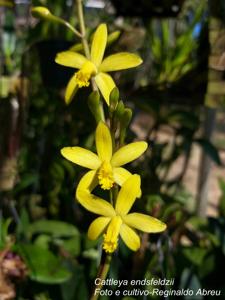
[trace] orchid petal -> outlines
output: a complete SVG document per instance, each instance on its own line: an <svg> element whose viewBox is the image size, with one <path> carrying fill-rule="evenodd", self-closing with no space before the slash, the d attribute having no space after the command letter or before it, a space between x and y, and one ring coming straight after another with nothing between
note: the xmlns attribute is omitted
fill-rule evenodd
<svg viewBox="0 0 225 300"><path fill-rule="evenodd" d="M111 219L110 217L98 217L91 223L88 229L88 238L92 240L96 240L102 233L105 230Z"/></svg>
<svg viewBox="0 0 225 300"><path fill-rule="evenodd" d="M115 182L119 185L122 186L125 181L133 174L129 172L129 171L124 168L120 167L116 168L113 169L113 174ZM141 188L138 194L137 197L138 198L140 198L142 194Z"/></svg>
<svg viewBox="0 0 225 300"><path fill-rule="evenodd" d="M140 193L140 176L136 174L129 177L122 186L119 192L116 203L115 209L118 214L123 216L127 214L131 208L135 200Z"/></svg>
<svg viewBox="0 0 225 300"><path fill-rule="evenodd" d="M115 216L115 211L111 204L108 202L96 196L85 190L77 189L76 193L76 197L79 203L87 210L93 213L101 215L107 217L111 217Z"/></svg>
<svg viewBox="0 0 225 300"><path fill-rule="evenodd" d="M129 171L121 167L117 168L114 168L113 171L113 176L115 180L115 181L118 185L122 186L125 181L132 175Z"/></svg>
<svg viewBox="0 0 225 300"><path fill-rule="evenodd" d="M78 186L77 187L77 191L82 190L84 190L90 193L91 193L98 184L97 170L92 170L90 171L89 171L83 176L79 182Z"/></svg>
<svg viewBox="0 0 225 300"><path fill-rule="evenodd" d="M95 188L97 184L97 180L96 171L91 170L83 176L78 184L76 192L76 197L79 203L85 208L89 211L94 213L100 215L107 217L112 217L116 214L114 209L110 203L90 193Z"/></svg>
<svg viewBox="0 0 225 300"><path fill-rule="evenodd" d="M74 74L68 83L66 88L65 95L65 100L66 104L69 104L72 100L78 90L78 87L76 79L76 74Z"/></svg>
<svg viewBox="0 0 225 300"><path fill-rule="evenodd" d="M134 251L137 251L140 247L140 238L136 232L128 226L127 225L123 223L120 229L120 235L122 239L127 246L129 248Z"/></svg>
<svg viewBox="0 0 225 300"><path fill-rule="evenodd" d="M97 155L89 150L79 147L65 147L61 149L61 154L68 160L83 167L91 169L96 169L100 166L101 162Z"/></svg>
<svg viewBox="0 0 225 300"><path fill-rule="evenodd" d="M152 233L156 233L164 231L166 228L166 224L155 218L144 214L138 213L132 213L123 217L123 221L129 226L135 228L144 232Z"/></svg>
<svg viewBox="0 0 225 300"><path fill-rule="evenodd" d="M105 58L99 67L99 71L104 72L108 72L115 71L132 68L137 66L141 64L142 63L142 59L137 55L132 53L122 52L121 53L113 54Z"/></svg>
<svg viewBox="0 0 225 300"><path fill-rule="evenodd" d="M110 132L108 127L102 122L100 122L97 127L96 131L96 135L95 137L96 141L96 145L98 156L102 162L107 161L109 162L111 160L112 154L112 140Z"/></svg>
<svg viewBox="0 0 225 300"><path fill-rule="evenodd" d="M114 87L116 86L111 76L105 73L99 72L95 77L95 81L105 100L108 105L109 105L109 100L110 94Z"/></svg>
<svg viewBox="0 0 225 300"><path fill-rule="evenodd" d="M104 54L106 46L107 40L107 28L106 24L103 24L99 25L94 34L94 35L91 47L91 60L96 66L97 67L101 64Z"/></svg>
<svg viewBox="0 0 225 300"><path fill-rule="evenodd" d="M114 153L112 158L111 163L113 167L119 167L132 161L136 159L140 156L146 151L147 147L148 146L146 142L134 142L122 147L117 151Z"/></svg>
<svg viewBox="0 0 225 300"><path fill-rule="evenodd" d="M87 58L81 54L71 51L64 51L62 52L61 52L56 55L55 62L61 65L78 69L82 68L83 65L86 61L87 63Z"/></svg>

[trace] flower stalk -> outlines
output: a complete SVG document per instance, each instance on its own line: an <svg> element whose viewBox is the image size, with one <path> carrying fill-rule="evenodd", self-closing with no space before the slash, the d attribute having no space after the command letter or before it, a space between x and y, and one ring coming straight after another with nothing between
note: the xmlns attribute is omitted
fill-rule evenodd
<svg viewBox="0 0 225 300"><path fill-rule="evenodd" d="M110 254L105 254L105 252L102 252L101 263L99 267L99 271L97 277L101 279L99 285L95 285L92 295L90 299L91 300L96 300L98 299L100 294L99 293L101 290L103 286L101 282L103 282L103 280L105 280L109 271L112 258L112 255ZM97 294L96 289L98 289L98 293Z"/></svg>
<svg viewBox="0 0 225 300"><path fill-rule="evenodd" d="M77 7L77 11L78 19L81 35L81 39L84 51L87 58L90 59L90 51L86 35L86 28L84 18L83 5L82 0L76 0Z"/></svg>

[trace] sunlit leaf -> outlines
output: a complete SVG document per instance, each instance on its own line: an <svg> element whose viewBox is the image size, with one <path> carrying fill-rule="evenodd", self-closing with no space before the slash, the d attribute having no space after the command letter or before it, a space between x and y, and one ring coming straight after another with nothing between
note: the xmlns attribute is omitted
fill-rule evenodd
<svg viewBox="0 0 225 300"><path fill-rule="evenodd" d="M60 221L50 220L40 220L33 223L29 225L28 231L29 235L40 233L50 234L54 237L66 237L79 236L79 232L75 226L71 224Z"/></svg>
<svg viewBox="0 0 225 300"><path fill-rule="evenodd" d="M42 247L36 245L26 244L19 244L16 249L24 260L29 270L29 277L33 280L41 283L50 284L58 284L62 283L66 281L71 277L71 273L63 266L61 259L48 250Z"/></svg>

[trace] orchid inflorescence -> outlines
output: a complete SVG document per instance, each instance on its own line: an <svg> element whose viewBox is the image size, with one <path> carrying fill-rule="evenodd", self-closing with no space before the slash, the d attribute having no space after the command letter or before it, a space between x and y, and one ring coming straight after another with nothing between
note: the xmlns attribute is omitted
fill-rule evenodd
<svg viewBox="0 0 225 300"><path fill-rule="evenodd" d="M130 119L131 114L125 109L122 100L118 104L118 99L113 99L113 95L116 85L112 77L107 72L116 71L136 67L142 63L142 59L136 54L125 52L110 55L104 59L104 55L108 39L107 28L106 24L100 24L95 31L91 42L86 41L86 48L90 46L90 50L82 52L74 51L75 47L57 54L55 62L61 65L72 68L77 69L67 85L65 93L65 103L70 104L79 88L87 87L92 83L94 91L100 92L107 105L109 115L110 127L105 121L105 117L97 121L97 127L95 133L95 139L96 153L78 146L68 147L61 148L61 154L68 160L90 170L81 178L76 190L76 199L86 210L99 216L90 224L88 231L88 237L93 241L103 234L103 243L102 247L106 253L112 254L118 247L120 237L131 250L135 251L140 248L140 238L135 229L149 233L156 233L164 231L167 227L164 223L157 219L145 214L130 211L136 199L141 197L141 177L137 174L132 174L126 169L123 166L140 157L147 149L147 143L143 141L134 142L126 145L120 143L116 143L116 137L115 133L118 128L111 128L114 121L114 112L119 111L119 105L125 111ZM54 16L45 8L41 7L33 8L33 15L54 21L60 22L70 28L71 25ZM110 197L109 201L105 200L94 194L96 187L109 191ZM126 114L119 113L121 121L119 130L123 130L121 124L130 123L124 120ZM85 41L85 37L75 29L73 31ZM99 105L96 101L95 105Z"/></svg>
<svg viewBox="0 0 225 300"><path fill-rule="evenodd" d="M61 150L61 154L70 161L91 170L84 175L78 185L76 192L76 198L81 205L89 211L101 216L93 221L89 227L88 232L88 237L93 240L97 239L103 233L103 249L108 253L114 252L118 246L118 237L120 236L124 242L131 250L136 251L140 246L140 239L136 232L133 228L146 232L160 232L166 229L166 225L160 221L150 216L138 213L132 213L128 214L136 198L141 197L140 176L136 174L134 176L122 166L140 157L147 150L147 143L143 141L130 143L115 150L113 146L111 132L106 124L100 121L97 126L95 134L95 141L97 154L80 147L66 147ZM56 57L56 62L63 65L80 69L70 80L67 86L65 96L66 102L70 102L78 88L89 86L90 78L94 79L104 99L109 106L110 102L110 95L114 88L115 84L111 76L105 72L114 71L135 67L142 63L141 59L138 55L129 53L120 53L111 55L103 60L104 53L107 41L107 28L105 24L100 24L95 32L91 46L91 58L89 59L78 53L71 51L66 51L59 53ZM94 195L92 192L97 185L106 190L111 190L117 185L121 187L117 197L113 204Z"/></svg>

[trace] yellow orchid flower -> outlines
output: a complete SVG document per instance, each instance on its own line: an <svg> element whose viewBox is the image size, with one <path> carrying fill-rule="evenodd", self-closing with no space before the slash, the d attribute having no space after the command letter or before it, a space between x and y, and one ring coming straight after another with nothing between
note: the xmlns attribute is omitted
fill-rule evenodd
<svg viewBox="0 0 225 300"><path fill-rule="evenodd" d="M93 39L91 46L91 50L90 59L79 53L71 51L65 51L57 54L55 61L58 64L77 69L80 70L74 74L70 80L66 88L65 97L66 104L70 103L73 97L79 88L85 87L89 86L91 77L93 77L95 82L102 94L104 98L109 106L109 97L110 93L115 86L115 84L111 76L107 72L115 71L132 68L137 66L142 63L142 59L135 54L124 52L119 53L111 55L107 57L103 60L103 58L107 42L107 28L106 24L99 25L94 34Z"/></svg>
<svg viewBox="0 0 225 300"><path fill-rule="evenodd" d="M87 168L94 170L94 174L97 179L96 185L99 183L102 189L108 190L112 188L115 182L121 186L126 179L131 176L130 172L120 166L127 164L140 156L146 151L147 147L147 143L142 141L140 142L134 142L129 144L122 147L113 154L112 145L112 140L110 132L108 127L102 122L100 122L97 127L95 135L95 140L97 152L97 155L89 150L79 147L65 147L61 149L61 154L68 160L74 163Z"/></svg>
<svg viewBox="0 0 225 300"><path fill-rule="evenodd" d="M141 213L129 213L132 206L140 191L140 176L135 174L130 176L121 187L115 204L115 208L108 202L94 195L89 192L90 186L93 182L93 174L88 173L81 179L76 192L76 197L79 203L85 208L93 213L100 215L101 216L97 218L89 225L88 234L89 239L94 240L98 238L103 232L103 249L108 253L112 253L118 248L118 237L120 236L124 242L131 250L135 251L140 248L140 239L134 228L148 233L156 233L164 231L166 228L166 224L157 219ZM85 189L86 186L89 186L89 189Z"/></svg>

